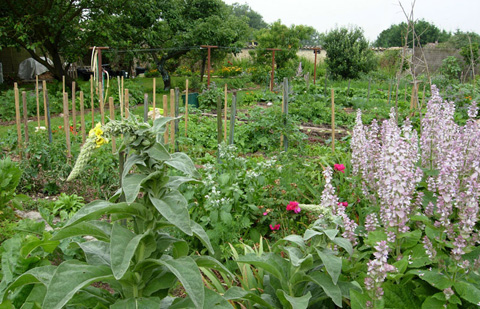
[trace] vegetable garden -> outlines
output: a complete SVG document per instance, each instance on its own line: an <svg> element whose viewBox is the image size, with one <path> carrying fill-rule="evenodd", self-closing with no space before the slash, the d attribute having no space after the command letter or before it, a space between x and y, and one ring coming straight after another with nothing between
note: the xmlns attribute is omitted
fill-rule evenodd
<svg viewBox="0 0 480 309"><path fill-rule="evenodd" d="M475 99L479 96L476 83L431 86L425 78L415 90L405 77L396 88L395 82L376 72L357 80L333 81L324 76L315 84L304 74L279 81L273 90L252 80L253 72L231 77L241 70L238 64L222 71L226 78L214 77L214 84L199 94L199 108L182 103L181 95L192 91L184 75L172 78L177 89L167 92L158 89L152 76L110 83L108 99L100 99L89 82L78 81L73 91L57 83L46 85L50 116L46 122L42 93L38 104L35 90L26 86L2 92L2 147L0 194L1 242L0 299L2 308L384 308L475 308L480 305L480 245L478 200L480 193L480 127ZM28 211L37 211L43 220L20 218Z"/></svg>

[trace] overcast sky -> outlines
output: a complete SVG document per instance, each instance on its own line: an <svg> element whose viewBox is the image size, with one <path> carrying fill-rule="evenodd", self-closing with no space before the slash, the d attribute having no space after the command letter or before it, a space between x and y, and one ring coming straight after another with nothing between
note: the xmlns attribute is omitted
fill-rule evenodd
<svg viewBox="0 0 480 309"><path fill-rule="evenodd" d="M371 41L375 40L380 32L392 25L407 20L397 0L222 0L228 4L236 3L247 4L255 11L261 14L268 24L280 19L285 25L300 24L311 26L321 33L325 32L337 26L346 26L355 25L363 28L366 38ZM463 31L472 31L480 34L480 0L417 0L414 9L414 19L423 19L434 24L441 29L454 32L457 28ZM406 11L410 13L413 0L400 0Z"/></svg>

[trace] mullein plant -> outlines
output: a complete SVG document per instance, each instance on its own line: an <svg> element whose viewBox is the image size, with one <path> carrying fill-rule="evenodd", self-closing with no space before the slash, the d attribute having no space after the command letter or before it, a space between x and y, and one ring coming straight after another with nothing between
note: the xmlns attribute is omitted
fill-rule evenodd
<svg viewBox="0 0 480 309"><path fill-rule="evenodd" d="M478 110L476 102L472 102L468 114L470 118L463 127L454 122L455 103L442 100L437 88L432 86L432 96L426 107L426 112L421 121L420 137L412 127L411 123L407 118L400 127L396 122L393 108L389 118L380 125L375 121L369 126L363 126L359 110L352 138L352 174L360 180L360 185L366 200L371 204L368 215L363 218L367 238L365 243L373 247L375 259L369 262L365 285L366 289L372 291L367 306L378 305L383 293L380 286L387 272L395 270L386 262L390 253L394 265L400 266L396 284L402 275L415 275L439 291L438 295L424 295L422 299L426 305L462 305L461 299L480 306L480 287L478 283L480 262L479 251L480 236L478 227L480 186L480 124L474 120ZM382 242L367 240L380 233L384 235ZM376 261L384 264L381 274L375 270Z"/></svg>

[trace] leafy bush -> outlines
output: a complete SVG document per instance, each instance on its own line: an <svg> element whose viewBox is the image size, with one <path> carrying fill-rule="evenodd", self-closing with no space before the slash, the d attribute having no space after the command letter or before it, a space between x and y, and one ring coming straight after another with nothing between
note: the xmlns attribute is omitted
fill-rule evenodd
<svg viewBox="0 0 480 309"><path fill-rule="evenodd" d="M218 88L214 82L212 82L210 88L204 88L202 92L203 93L200 93L198 97L199 105L200 108L209 109L216 109L218 99L220 99L223 95L222 89Z"/></svg>
<svg viewBox="0 0 480 309"><path fill-rule="evenodd" d="M344 28L336 28L326 34L323 47L327 53L326 63L330 73L334 78L353 79L357 78L362 72L369 72L375 68L375 62L372 51L370 50L368 42L363 35L363 31L359 28L354 28L350 29Z"/></svg>
<svg viewBox="0 0 480 309"><path fill-rule="evenodd" d="M453 56L449 56L442 60L442 64L439 70L447 79L455 81L458 81L460 77L462 70L460 66L459 62L457 58Z"/></svg>

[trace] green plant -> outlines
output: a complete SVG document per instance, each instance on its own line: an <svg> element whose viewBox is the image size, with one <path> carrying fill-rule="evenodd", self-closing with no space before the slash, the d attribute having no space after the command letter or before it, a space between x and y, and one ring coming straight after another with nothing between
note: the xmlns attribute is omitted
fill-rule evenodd
<svg viewBox="0 0 480 309"><path fill-rule="evenodd" d="M52 212L55 215L61 211L64 211L68 213L70 217L85 205L84 203L84 199L76 194L68 195L64 193L61 193L57 200L53 203L53 207Z"/></svg>
<svg viewBox="0 0 480 309"><path fill-rule="evenodd" d="M235 259L241 271L240 282L244 290L250 291L249 296L250 304L258 304L265 308L315 308L335 306L341 307L344 302L349 304L351 290L362 291L358 282L350 279L342 274L342 256L346 253L353 255L353 247L347 239L337 236L339 232L336 226L340 224L341 219L331 214L330 209L324 209L319 211L322 213L322 219L317 220L305 233L303 237L298 235L290 235L278 241L272 248L272 252L263 253L261 249L256 252L239 256L233 248ZM242 264L253 265L252 269L246 268ZM331 250L335 244L337 250Z"/></svg>
<svg viewBox="0 0 480 309"><path fill-rule="evenodd" d="M198 97L199 105L200 108L210 109L211 108L216 108L217 104L217 100L221 98L223 94L222 89L218 88L214 82L212 82L210 88L204 88L202 92L200 93Z"/></svg>
<svg viewBox="0 0 480 309"><path fill-rule="evenodd" d="M460 77L460 75L462 71L457 58L453 56L449 56L442 60L442 64L439 70L446 77L450 80L454 81L458 81Z"/></svg>
<svg viewBox="0 0 480 309"><path fill-rule="evenodd" d="M83 172L92 151L114 135L124 134L126 142L118 150L130 153L123 170L121 191L109 201L96 200L79 210L51 240L56 241L79 235L93 235L97 240L78 244L86 256L86 261L75 259L66 261L57 266L36 267L10 280L1 290L0 297L5 305L9 301L26 302L35 295L31 293L8 293L38 283L37 295L43 303L42 307L60 308L68 304L88 303L93 297L98 305L122 308L132 305L162 307L191 307L202 308L211 301L225 305L227 301L219 295L204 288L199 267L210 267L228 272L219 262L207 256L190 256L187 243L168 234L165 229L181 231L187 235L199 237L211 251L211 246L205 231L189 217L186 200L177 189L184 183L195 181L197 172L190 158L182 153L169 154L162 142L164 126L171 118L157 119L152 127L131 117L127 122L111 122L100 128L86 142L69 179ZM177 281L181 282L188 296L184 298L167 296L170 290L177 286ZM107 284L117 293L113 294L90 285L95 281ZM100 220L106 214L110 222ZM120 222L126 218L129 228Z"/></svg>
<svg viewBox="0 0 480 309"><path fill-rule="evenodd" d="M0 184L0 212L11 202L18 206L19 202L16 196L15 191L19 183L22 174L21 170L16 163L12 162L8 156L6 159L0 159L0 173L1 177Z"/></svg>

